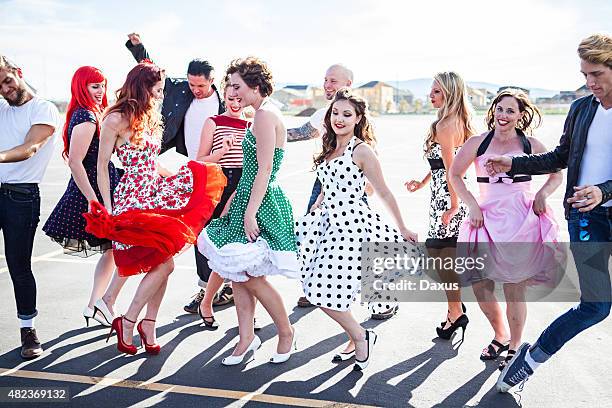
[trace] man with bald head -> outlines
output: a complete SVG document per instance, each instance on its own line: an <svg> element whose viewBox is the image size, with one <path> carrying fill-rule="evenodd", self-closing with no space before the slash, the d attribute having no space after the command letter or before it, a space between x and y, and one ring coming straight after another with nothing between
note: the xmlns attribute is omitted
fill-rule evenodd
<svg viewBox="0 0 612 408"><path fill-rule="evenodd" d="M287 140L290 142L308 140L321 137L324 132L324 118L329 106L326 106L317 110L303 126L287 130ZM345 66L341 64L334 64L328 68L325 75L323 87L325 92L325 96L328 101L332 101L335 96L337 90L343 87L351 87L353 82L353 72ZM311 209L315 202L321 191L321 182L316 178L312 191L307 208L307 212Z"/></svg>
<svg viewBox="0 0 612 408"><path fill-rule="evenodd" d="M342 87L351 87L353 82L353 72L345 66L341 64L334 64L328 68L326 72L323 86L326 98L329 102L334 98L337 90ZM307 140L320 137L324 131L323 123L325 114L329 106L325 106L314 113L310 118L310 120L300 127L287 130L289 142Z"/></svg>

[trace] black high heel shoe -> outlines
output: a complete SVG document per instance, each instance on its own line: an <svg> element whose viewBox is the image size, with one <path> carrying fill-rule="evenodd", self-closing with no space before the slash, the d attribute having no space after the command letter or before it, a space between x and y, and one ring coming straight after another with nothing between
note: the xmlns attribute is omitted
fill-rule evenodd
<svg viewBox="0 0 612 408"><path fill-rule="evenodd" d="M467 311L465 304L463 302L461 303L462 307L462 312L465 314ZM443 328L446 324L446 323L448 320L442 322L441 321L440 326Z"/></svg>
<svg viewBox="0 0 612 408"><path fill-rule="evenodd" d="M455 331L460 327L462 328L462 337L461 341L465 340L464 339L465 332L467 325L469 322L467 315L463 314L454 321L456 322L451 322L451 324L448 328L444 329L443 327L437 327L436 330L438 337L443 338L441 339L449 340Z"/></svg>
<svg viewBox="0 0 612 408"><path fill-rule="evenodd" d="M203 316L201 309L201 307L198 307L198 313L202 320L205 326L206 327L215 329L219 327L219 325L215 319L214 316Z"/></svg>

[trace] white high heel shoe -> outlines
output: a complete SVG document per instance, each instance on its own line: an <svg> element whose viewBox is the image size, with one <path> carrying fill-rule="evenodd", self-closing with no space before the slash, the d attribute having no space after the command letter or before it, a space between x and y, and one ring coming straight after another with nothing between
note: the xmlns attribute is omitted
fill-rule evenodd
<svg viewBox="0 0 612 408"><path fill-rule="evenodd" d="M87 306L86 306L83 311L83 317L85 318L87 327L89 327L89 319L93 318L95 313L95 311Z"/></svg>
<svg viewBox="0 0 612 408"><path fill-rule="evenodd" d="M92 317L101 324L105 326L110 327L114 318L113 314L110 311L105 303L101 297L94 304L94 313Z"/></svg>
<svg viewBox="0 0 612 408"><path fill-rule="evenodd" d="M290 358L294 351L297 351L296 335L295 328L293 331L293 337L291 346L290 350L286 353L274 353L274 354L270 359L270 363L272 363L277 364L286 362Z"/></svg>
<svg viewBox="0 0 612 408"><path fill-rule="evenodd" d="M255 352L261 345L261 341L258 336L255 335L253 340L244 352L240 355L235 355L237 356L231 355L227 357L222 360L222 364L227 366L231 366L240 364L243 360L247 353L251 351Z"/></svg>
<svg viewBox="0 0 612 408"><path fill-rule="evenodd" d="M366 330L366 341L368 353L365 360L359 360L355 358L354 371L360 371L364 370L368 366L371 359L372 351L377 339L377 336L375 332L371 330Z"/></svg>

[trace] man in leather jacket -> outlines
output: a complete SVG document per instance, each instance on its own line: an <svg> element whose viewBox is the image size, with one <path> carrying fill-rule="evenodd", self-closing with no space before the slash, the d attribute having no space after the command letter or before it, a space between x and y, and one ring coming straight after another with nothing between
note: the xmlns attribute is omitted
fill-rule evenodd
<svg viewBox="0 0 612 408"><path fill-rule="evenodd" d="M166 77L162 110L162 114L164 122L164 130L161 149L162 153L174 147L178 153L187 156L193 160L197 159L202 127L207 118L225 112L224 101L214 84L214 69L207 61L200 59L194 59L189 64L187 72L187 78L176 78ZM194 246L200 290L183 309L190 313L197 313L210 273L206 259ZM125 44L137 62L150 58L149 53L141 42L140 35L136 33L130 33ZM223 297L231 299L231 290L224 287L223 291L229 291L230 295Z"/></svg>
<svg viewBox="0 0 612 408"><path fill-rule="evenodd" d="M507 392L510 388L527 380L537 367L546 361L576 335L603 320L609 315L612 302L611 284L608 264L611 255L612 227L612 35L596 34L584 39L577 50L581 60L581 71L585 77L587 86L593 94L576 100L570 108L559 145L555 150L547 153L512 158L498 156L487 160L487 169L490 174L505 172L509 174L542 174L555 172L567 167L567 183L564 204L570 239L570 247L577 267L581 294L580 303L559 317L544 330L534 345L523 343L512 360L501 373L497 382L498 391Z"/></svg>
<svg viewBox="0 0 612 408"><path fill-rule="evenodd" d="M175 146L177 152L194 160L197 153L197 147L194 154L189 149L190 141L186 139L185 126L189 132L189 124L185 123L188 112L192 106L193 102L210 98L210 105L214 110L213 114L196 120L203 123L207 117L225 112L225 106L223 100L214 84L214 69L208 62L200 59L195 59L190 62L186 78L176 78L166 77L162 110L164 122L164 130L162 144L162 153ZM132 33L128 35L129 39L125 44L137 62L147 59L151 59L149 53L142 43L139 34ZM198 143L192 142L193 146L199 146L199 138Z"/></svg>

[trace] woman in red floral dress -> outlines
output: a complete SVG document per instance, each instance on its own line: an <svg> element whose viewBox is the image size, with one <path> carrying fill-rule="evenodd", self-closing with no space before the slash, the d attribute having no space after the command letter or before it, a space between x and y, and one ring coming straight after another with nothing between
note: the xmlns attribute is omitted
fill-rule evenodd
<svg viewBox="0 0 612 408"><path fill-rule="evenodd" d="M148 354L157 354L161 350L155 339L155 321L166 287L168 277L174 268L173 256L194 242L219 201L226 180L219 166L191 161L173 175L157 163L161 143L162 123L157 106L163 95L163 71L150 62L141 62L129 72L124 85L117 93L117 102L109 108L102 123L98 161L98 183L104 205L92 201L90 213L86 214L88 232L113 240L114 257L120 276L145 273L127 312L113 321L111 331L118 331L118 350L130 354L136 354L136 348L132 343L133 330L141 310L147 305L145 316L136 326ZM114 192L112 202L110 194L108 163L114 150L123 165L125 172Z"/></svg>

